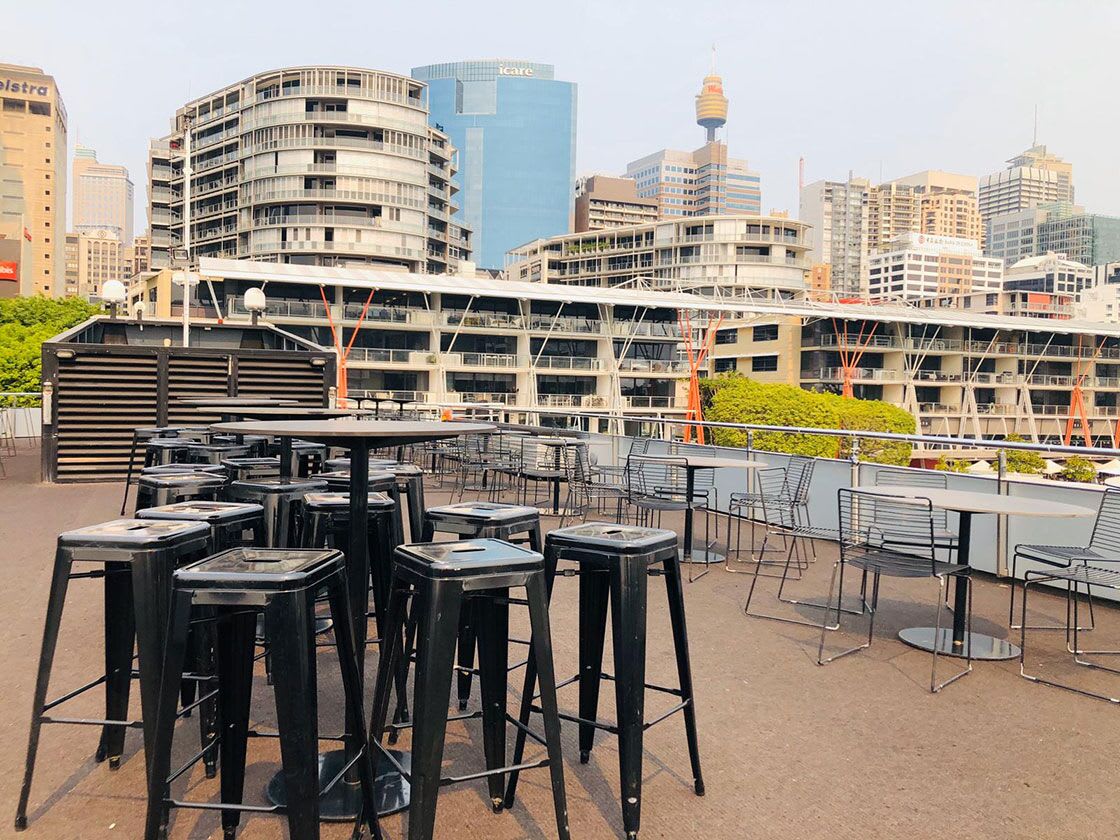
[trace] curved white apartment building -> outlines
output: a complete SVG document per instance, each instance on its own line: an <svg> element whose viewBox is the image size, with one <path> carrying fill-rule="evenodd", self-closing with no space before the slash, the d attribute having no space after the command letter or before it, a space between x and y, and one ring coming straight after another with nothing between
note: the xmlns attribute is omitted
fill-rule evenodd
<svg viewBox="0 0 1120 840"><path fill-rule="evenodd" d="M398 74L350 67L318 66L289 68L261 73L192 101L176 111L171 135L151 143L149 155L149 220L152 238L152 269L169 265L172 249L183 246L185 132L190 132L191 257L230 257L308 265L395 266L414 271L442 274L470 255L469 232L453 221L455 152L444 133L429 126L426 84Z"/></svg>

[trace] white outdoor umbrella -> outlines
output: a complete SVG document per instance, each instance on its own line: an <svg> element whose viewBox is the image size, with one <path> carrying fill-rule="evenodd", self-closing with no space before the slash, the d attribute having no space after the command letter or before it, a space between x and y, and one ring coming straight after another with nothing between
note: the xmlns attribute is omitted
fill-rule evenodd
<svg viewBox="0 0 1120 840"><path fill-rule="evenodd" d="M1097 466L1097 473L1115 476L1120 475L1120 460L1117 459L1113 459L1103 464Z"/></svg>
<svg viewBox="0 0 1120 840"><path fill-rule="evenodd" d="M990 462L983 460L979 460L966 468L966 472L973 474L977 474L992 473L992 468Z"/></svg>
<svg viewBox="0 0 1120 840"><path fill-rule="evenodd" d="M1046 459L1044 463L1043 473L1047 475L1054 475L1063 471L1063 466L1050 459Z"/></svg>

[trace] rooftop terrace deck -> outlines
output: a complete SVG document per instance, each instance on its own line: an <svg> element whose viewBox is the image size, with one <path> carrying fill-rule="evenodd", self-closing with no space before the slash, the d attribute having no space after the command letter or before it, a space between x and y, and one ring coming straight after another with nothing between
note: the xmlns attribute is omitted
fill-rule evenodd
<svg viewBox="0 0 1120 840"><path fill-rule="evenodd" d="M936 591L934 583L885 581L873 648L822 669L815 664L817 635L812 629L745 618L740 612L750 578L717 570L686 588L706 795L697 799L691 791L683 730L679 716L651 728L646 738L643 838L829 838L1115 838L1120 812L1113 758L1120 753L1120 711L1108 705L1021 680L1016 662L978 663L972 674L935 696L928 692L929 655L906 647L895 638L898 628L927 621ZM38 482L38 453L26 451L6 462L8 477L0 482L1 655L6 670L0 708L6 747L0 754L0 836L9 836L20 777L54 538L62 530L113 518L119 503L120 485L45 485ZM44 729L26 838L132 838L140 835L145 804L139 732L129 734L127 760L115 774L91 760L98 736L92 729L56 726ZM555 837L546 777L539 772L524 773L515 809L492 815L482 782L444 789L437 818L437 838L508 840ZM578 765L574 726L563 731L572 837L598 840L622 835L617 794L617 752L609 736L598 741L589 765ZM100 660L100 595L96 584L74 583L65 618L51 695L93 676ZM559 675L575 672L575 584L560 578L551 611ZM660 584L651 588L649 680L671 682L673 661ZM986 577L978 582L975 607L977 630L1005 635L1007 588ZM482 749L478 725L451 724L446 757L455 770L480 768ZM279 756L274 741L250 741L247 801L256 801ZM177 811L171 837L198 840L220 834L216 815ZM321 668L324 728L338 727L339 692L330 668ZM802 591L823 595L835 549L823 544ZM1120 613L1100 608L1093 647L1119 646ZM249 839L285 837L281 820L247 816L239 836ZM1062 651L1061 633L1032 635L1032 658ZM192 798L217 794L198 767L190 782ZM272 705L261 674L254 708L271 716ZM1058 598L1040 596L1035 605L1055 620L1062 611ZM324 838L348 838L349 826L325 826ZM401 837L401 818L384 820L390 837ZM97 711L92 696L73 711ZM613 713L613 699L604 693L603 714ZM177 741L186 756L194 733ZM570 708L575 699L569 688L560 697ZM446 498L434 490L430 505Z"/></svg>

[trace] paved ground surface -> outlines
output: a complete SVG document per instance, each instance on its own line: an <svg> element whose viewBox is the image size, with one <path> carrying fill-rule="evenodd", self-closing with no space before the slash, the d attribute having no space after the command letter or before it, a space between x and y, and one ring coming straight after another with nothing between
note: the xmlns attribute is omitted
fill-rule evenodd
<svg viewBox="0 0 1120 840"><path fill-rule="evenodd" d="M937 588L931 583L885 583L873 648L821 669L815 662L817 635L812 629L745 618L740 612L749 578L717 569L686 589L707 796L694 797L680 716L652 728L646 738L643 838L975 838L1110 838L1120 836L1120 798L1116 797L1115 756L1120 753L1120 710L1108 704L1031 684L1018 677L1018 663L978 663L973 673L937 696L928 693L929 656L895 640L898 628L929 622ZM58 531L112 518L119 504L119 486L46 486L38 483L37 452L6 461L8 477L0 482L0 653L5 669L0 711L6 749L0 752L0 836L11 836L54 539ZM44 729L27 838L132 838L140 836L145 802L139 732L130 735L127 761L117 773L91 761L97 738L94 729L56 726ZM545 770L524 775L519 802L513 811L491 814L482 782L444 790L437 819L437 838L508 840L555 837ZM578 765L574 728L565 727L564 742L572 838L621 837L617 791L617 752L608 737L599 742L588 765ZM53 695L99 672L101 619L98 585L73 585L56 664ZM559 673L573 673L576 659L575 584L562 578L552 608ZM650 623L649 680L670 683L675 671L661 586L654 582ZM452 724L446 752L446 771L469 772L482 766L478 724ZM1120 691L1120 678L1064 666L1060 633L1034 635L1042 667ZM983 579L976 591L976 628L1004 634L1008 589ZM250 743L248 801L256 801L279 759L276 744L260 740ZM172 838L220 837L216 816L183 811L175 816ZM321 666L323 727L338 726L338 692L326 652ZM823 595L834 554L824 546L800 592ZM1113 610L1101 610L1093 645L1119 647L1120 619ZM287 832L275 817L246 818L240 837L282 838ZM270 691L260 679L253 714L264 725L272 721ZM180 791L192 797L216 796L215 786L196 773ZM389 837L402 837L403 820L397 816L384 821ZM75 704L73 712L99 713L93 697ZM1040 599L1041 613L1058 616L1060 601ZM323 837L346 838L349 828L325 825ZM179 741L184 756L194 740L193 726ZM605 695L603 713L612 714L613 701ZM774 606L769 583L762 604Z"/></svg>

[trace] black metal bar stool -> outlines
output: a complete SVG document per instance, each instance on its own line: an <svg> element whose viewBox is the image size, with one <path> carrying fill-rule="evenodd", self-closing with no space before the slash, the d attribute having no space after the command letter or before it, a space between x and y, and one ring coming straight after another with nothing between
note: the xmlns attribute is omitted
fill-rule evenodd
<svg viewBox="0 0 1120 840"><path fill-rule="evenodd" d="M226 468L232 480L253 480L259 478L274 478L280 476L280 457L237 457L223 459L221 465Z"/></svg>
<svg viewBox="0 0 1120 840"><path fill-rule="evenodd" d="M383 493L390 497L396 504L396 510L394 516L394 528L393 537L394 545L399 545L405 542L399 485L395 476L387 471L370 469L368 475L367 486L370 493ZM328 490L335 492L349 493L350 481L350 474L348 469L318 473L314 478L326 482Z"/></svg>
<svg viewBox="0 0 1120 840"><path fill-rule="evenodd" d="M327 455L327 447L322 444L300 440L291 440L291 474L304 478L314 475L323 471ZM278 442L268 444L268 453L282 458L283 451L282 444Z"/></svg>
<svg viewBox="0 0 1120 840"><path fill-rule="evenodd" d="M159 683L172 573L176 566L204 555L210 536L209 526L199 522L122 519L63 533L58 537L35 688L24 776L15 823L17 831L27 827L27 808L42 725L47 722L101 726L102 732L95 760L108 760L111 770L120 766L126 728L144 727L145 759L150 759L155 720L155 701ZM68 586L72 579L100 579L104 581L104 674L52 700L46 699ZM101 685L105 685L105 715L103 719L57 717L50 712L65 702ZM135 640L138 652L142 721L129 721L127 717ZM97 563L103 568L74 572L74 563Z"/></svg>
<svg viewBox="0 0 1120 840"><path fill-rule="evenodd" d="M352 611L356 620L365 620L368 609L368 592L372 581L375 615L380 629L387 607L391 573L392 552L401 542L394 542L398 537L393 521L396 503L384 493L369 493L367 527L369 535L367 557L356 562L347 557L347 565ZM349 494L342 492L313 492L305 495L302 510L304 521L302 528L302 543L305 548L333 547L348 553L350 542Z"/></svg>
<svg viewBox="0 0 1120 840"><path fill-rule="evenodd" d="M309 479L286 479L278 477L236 481L229 484L225 491L227 500L260 504L264 510L265 536L264 547L283 548L298 546L300 542L298 530L299 514L305 493L327 490L327 486L324 481Z"/></svg>
<svg viewBox="0 0 1120 840"><path fill-rule="evenodd" d="M196 463L219 464L228 459L252 457L252 446L245 443L212 442L208 444L195 444L190 451L190 459Z"/></svg>
<svg viewBox="0 0 1120 840"><path fill-rule="evenodd" d="M208 556L236 546L264 544L263 508L257 504L200 500L182 502L136 511L136 518L141 519L205 522L210 528L210 538L206 551ZM213 640L207 624L203 623L196 626L196 632L192 635L190 655L193 671L203 674L213 675ZM203 750L217 737L216 720L216 701L212 699L203 704L200 733ZM180 692L182 706L187 709L194 707L196 696L196 681L183 679ZM204 759L208 778L216 774L217 755L214 750L207 750Z"/></svg>
<svg viewBox="0 0 1120 840"><path fill-rule="evenodd" d="M363 718L361 677L357 664L343 556L336 550L263 549L245 547L232 549L175 571L162 684L160 688L148 788L145 840L165 837L169 807L187 807L221 811L224 837L234 838L243 811L286 814L291 838L310 840L320 837L319 818L317 665L315 653L315 598L322 589L328 593L346 705L355 727L343 735L353 750L367 825L374 838L380 838L374 802L374 770ZM169 797L170 784L184 770L170 773L177 685L172 676L185 662L192 609L203 608L215 623L222 734L219 742L221 803L182 802ZM260 614L272 643L277 725L287 806L243 806L243 797L253 675L255 627ZM341 774L329 785L343 783Z"/></svg>
<svg viewBox="0 0 1120 840"><path fill-rule="evenodd" d="M183 426L181 427L174 427L177 432L176 437L182 438L203 444L207 444L211 442L213 435L212 430L207 426Z"/></svg>
<svg viewBox="0 0 1120 840"><path fill-rule="evenodd" d="M156 438L168 439L178 437L178 427L169 427L151 426L149 427L138 427L133 429L129 452L125 485L120 513L124 515L127 505L128 493L131 487L137 453L140 443L145 443ZM145 457L143 465L148 465L148 452L145 448Z"/></svg>
<svg viewBox="0 0 1120 840"><path fill-rule="evenodd" d="M579 681L579 716L560 714L561 718L579 723L580 763L588 762L596 728L618 735L623 823L628 838L636 838L640 827L643 731L679 711L683 713L696 795L705 794L697 740L694 698L676 534L669 530L605 523L588 523L550 532L546 538L545 571L551 581L559 561L573 561L579 565L579 675L561 683L560 687ZM646 683L647 577L658 572L665 578L680 688L670 688ZM614 679L618 720L612 725L597 721L600 685L603 678ZM677 697L681 701L649 722L645 718L645 694L647 689ZM608 598L610 605L615 671L613 677L602 673ZM530 657L520 715L521 724L527 724L532 710L535 663ZM526 738L519 728L512 761L520 764ZM505 805L514 802L517 772L511 774Z"/></svg>
<svg viewBox="0 0 1120 840"><path fill-rule="evenodd" d="M542 549L539 509L528 506L477 501L467 501L431 508L426 513L422 542L431 542L436 532L453 534L460 538L488 538L517 543L527 542L531 550L540 553ZM459 710L466 710L470 698L476 646L476 621L472 610L468 608L461 613L459 626L457 691Z"/></svg>
<svg viewBox="0 0 1120 840"><path fill-rule="evenodd" d="M203 471L177 472L162 473L162 474L142 473L137 482L136 510L193 500L217 500L226 485L225 476Z"/></svg>
<svg viewBox="0 0 1120 840"><path fill-rule="evenodd" d="M221 465L183 463L174 463L141 468L140 475L162 475L192 473L206 473L223 477L227 477L227 469Z"/></svg>
<svg viewBox="0 0 1120 840"><path fill-rule="evenodd" d="M424 473L422 469L412 464L393 463L377 465L376 470L390 473L395 477L399 493L404 495L408 517L408 529L410 542L422 541L425 515Z"/></svg>
<svg viewBox="0 0 1120 840"><path fill-rule="evenodd" d="M532 736L547 747L547 758L525 764L520 769L549 766L559 840L569 840L569 833L543 563L541 554L497 540L481 540L405 545L396 549L385 640L378 670L370 732L371 741L411 784L407 840L430 840L434 831L438 790L442 785L486 778L493 808L498 811L503 805L503 778L515 767L505 766L506 754L508 633L509 588L524 587L529 609L535 657L541 675L541 703L545 736ZM486 771L442 778L441 772L459 613L472 598L486 602L479 611L480 681L484 698L481 712ZM396 729L412 726L411 773L380 742L385 729L391 692L402 653L407 602L411 597L411 618L418 626L413 724L393 724Z"/></svg>

